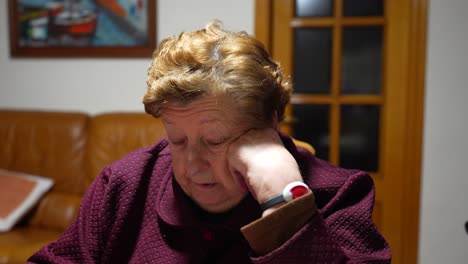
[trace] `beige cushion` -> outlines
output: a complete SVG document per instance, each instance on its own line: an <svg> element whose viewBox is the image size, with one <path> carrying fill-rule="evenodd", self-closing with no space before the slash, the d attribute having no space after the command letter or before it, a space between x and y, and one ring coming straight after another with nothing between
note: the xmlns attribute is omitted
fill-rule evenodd
<svg viewBox="0 0 468 264"><path fill-rule="evenodd" d="M41 197L52 187L53 183L51 179L28 174L5 170L0 170L0 232L5 232L10 230L32 207L36 205Z"/></svg>

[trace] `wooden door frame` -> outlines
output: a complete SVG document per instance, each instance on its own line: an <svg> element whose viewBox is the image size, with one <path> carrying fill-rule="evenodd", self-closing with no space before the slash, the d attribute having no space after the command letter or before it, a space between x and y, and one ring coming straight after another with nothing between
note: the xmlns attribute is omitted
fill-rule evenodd
<svg viewBox="0 0 468 264"><path fill-rule="evenodd" d="M427 24L428 0L411 0L408 51L408 89L408 103L406 141L406 146L405 154L407 162L405 168L406 174L403 178L403 183L402 224L403 229L402 232L402 263L417 263L418 256L420 198L420 182L422 170L422 157L424 105L425 76L426 60L426 48L427 44L426 40Z"/></svg>
<svg viewBox="0 0 468 264"><path fill-rule="evenodd" d="M402 154L405 158L404 171L405 175L402 175L402 183L401 190L403 199L401 205L402 227L401 238L402 248L400 263L417 263L418 256L419 223L420 201L420 184L422 161L422 148L425 81L426 47L428 0L410 0L408 26L409 32L407 45L404 46L408 55L406 59L406 64L408 71L407 88L407 113L405 137L406 144ZM255 32L256 38L262 42L270 53L272 52L273 0L255 0Z"/></svg>

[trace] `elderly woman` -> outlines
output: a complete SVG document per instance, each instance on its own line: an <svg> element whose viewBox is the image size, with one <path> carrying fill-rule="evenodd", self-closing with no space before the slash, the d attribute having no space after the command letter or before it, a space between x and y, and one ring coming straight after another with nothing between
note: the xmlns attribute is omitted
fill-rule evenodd
<svg viewBox="0 0 468 264"><path fill-rule="evenodd" d="M205 29L164 39L154 54L148 72L146 93L143 100L146 112L156 117L161 117L168 136L151 147L135 151L104 169L85 194L78 217L58 241L47 245L29 259L31 263L346 263L390 263L390 252L388 245L371 221L374 193L373 180L364 172L337 168L315 157L305 149L296 147L291 138L278 132L278 122L282 119L292 88L278 65L272 61L260 42L244 33L234 33L223 30L218 22L212 22Z"/></svg>

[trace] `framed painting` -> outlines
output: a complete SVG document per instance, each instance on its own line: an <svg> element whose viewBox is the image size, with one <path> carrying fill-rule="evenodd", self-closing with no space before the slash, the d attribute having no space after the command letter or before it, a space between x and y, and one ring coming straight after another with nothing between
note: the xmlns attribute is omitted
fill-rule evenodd
<svg viewBox="0 0 468 264"><path fill-rule="evenodd" d="M12 57L145 57L151 55L156 46L156 0L9 0L10 51Z"/></svg>

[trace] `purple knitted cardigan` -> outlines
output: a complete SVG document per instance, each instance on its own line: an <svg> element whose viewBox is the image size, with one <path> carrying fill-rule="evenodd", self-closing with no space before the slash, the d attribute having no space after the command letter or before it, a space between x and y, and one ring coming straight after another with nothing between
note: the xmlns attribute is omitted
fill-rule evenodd
<svg viewBox="0 0 468 264"><path fill-rule="evenodd" d="M105 168L84 195L78 216L59 239L45 246L30 258L27 263L227 263L390 263L391 252L388 245L373 223L371 217L374 200L374 186L371 177L364 172L337 168L315 157L302 148L296 148L289 137L281 135L284 144L298 162L305 181L313 191L319 211L310 221L283 245L264 256L256 256L240 232L241 227L261 217L261 211L256 201L249 195L235 208L223 214L210 214L197 207L183 192L173 178L170 153L167 140L163 139L151 147L137 150Z"/></svg>

